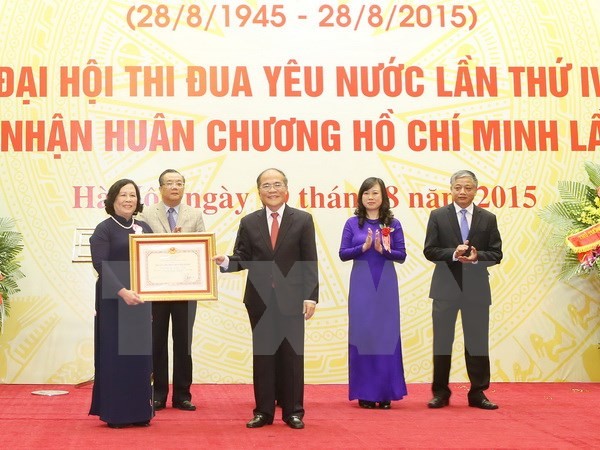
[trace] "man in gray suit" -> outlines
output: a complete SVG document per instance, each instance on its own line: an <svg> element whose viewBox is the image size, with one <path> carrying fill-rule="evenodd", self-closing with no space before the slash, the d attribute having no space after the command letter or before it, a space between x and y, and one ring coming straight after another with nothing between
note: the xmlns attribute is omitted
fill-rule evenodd
<svg viewBox="0 0 600 450"><path fill-rule="evenodd" d="M193 328L197 305L195 301L157 301L152 303L153 309L153 324L154 408L157 411L165 408L169 389L168 362L168 332L170 319L172 323L173 355L173 384L172 407L193 412L197 407L191 402L192 366L191 348ZM159 189L162 201L154 205L145 207L143 213L139 215L139 220L145 221L155 233L185 232L203 232L205 229L201 212L181 202L184 194L185 178L177 170L167 169L159 177Z"/></svg>
<svg viewBox="0 0 600 450"><path fill-rule="evenodd" d="M490 410L499 408L485 396L484 391L488 389L490 381L490 366L488 345L489 329L489 309L491 301L488 267L499 264L502 258L502 243L495 214L472 204L479 184L473 171L462 170L452 175L450 180L453 203L432 211L427 226L424 248L424 256L435 264L429 296L433 299L432 313L433 325L433 397L428 404L428 408L441 408L449 405L450 394L449 379L454 332L457 315L460 310L464 336L466 366L471 385L468 395L469 406Z"/></svg>

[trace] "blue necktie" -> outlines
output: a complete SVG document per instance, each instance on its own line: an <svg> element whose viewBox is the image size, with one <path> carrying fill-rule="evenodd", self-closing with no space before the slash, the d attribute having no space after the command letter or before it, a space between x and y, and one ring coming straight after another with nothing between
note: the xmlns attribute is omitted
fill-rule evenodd
<svg viewBox="0 0 600 450"><path fill-rule="evenodd" d="M174 208L169 208L167 212L167 219L172 233L176 226L176 221L174 215L175 212Z"/></svg>
<svg viewBox="0 0 600 450"><path fill-rule="evenodd" d="M469 227L466 215L467 211L466 209L461 209L460 211L462 218L461 216L460 225L461 235L463 242L463 243L467 240L469 232Z"/></svg>

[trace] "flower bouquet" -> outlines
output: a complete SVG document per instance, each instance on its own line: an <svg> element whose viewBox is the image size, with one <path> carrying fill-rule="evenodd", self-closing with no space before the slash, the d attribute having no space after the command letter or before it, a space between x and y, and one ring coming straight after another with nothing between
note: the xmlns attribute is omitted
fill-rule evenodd
<svg viewBox="0 0 600 450"><path fill-rule="evenodd" d="M5 317L7 317L10 310L10 305L9 296L20 291L16 281L24 276L20 270L20 264L17 260L18 254L23 250L23 243L22 234L12 230L15 222L9 218L0 218L0 333L3 328Z"/></svg>
<svg viewBox="0 0 600 450"><path fill-rule="evenodd" d="M587 160L584 164L591 185L573 181L559 181L558 186L561 201L544 207L539 213L540 217L555 227L549 243L563 248L565 255L561 271L559 275L559 279L569 279L575 276L590 275L600 276L600 165Z"/></svg>

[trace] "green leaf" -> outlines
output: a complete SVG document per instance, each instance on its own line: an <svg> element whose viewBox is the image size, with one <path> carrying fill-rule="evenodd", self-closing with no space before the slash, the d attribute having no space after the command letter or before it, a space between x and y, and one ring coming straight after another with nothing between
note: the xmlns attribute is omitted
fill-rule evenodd
<svg viewBox="0 0 600 450"><path fill-rule="evenodd" d="M568 252L565 256L559 277L559 279L569 280L569 279L582 274L581 265L576 255L572 252Z"/></svg>
<svg viewBox="0 0 600 450"><path fill-rule="evenodd" d="M571 181L558 181L558 190L561 198L564 202L581 204L579 203L585 203L592 200L593 196L591 199L590 194L596 195L594 191L590 189L590 187L585 184L577 182Z"/></svg>
<svg viewBox="0 0 600 450"><path fill-rule="evenodd" d="M596 188L600 186L600 164L597 164L591 161L585 161L584 164L585 169L589 177L591 184Z"/></svg>
<svg viewBox="0 0 600 450"><path fill-rule="evenodd" d="M0 330L1 332L2 322L9 315L10 307L10 295L20 292L17 281L25 276L20 269L20 263L17 258L20 253L23 249L23 238L21 233L13 230L15 222L12 218L0 217L0 271L2 274L2 279L0 282L0 290L2 297L3 308L0 308Z"/></svg>
<svg viewBox="0 0 600 450"><path fill-rule="evenodd" d="M14 219L7 217L0 217L0 233L11 231L15 224L15 223Z"/></svg>
<svg viewBox="0 0 600 450"><path fill-rule="evenodd" d="M576 219L583 208L578 203L564 202L558 202L556 203L550 204L540 210L538 213L541 219L553 225L558 226L565 222L573 226L577 223Z"/></svg>

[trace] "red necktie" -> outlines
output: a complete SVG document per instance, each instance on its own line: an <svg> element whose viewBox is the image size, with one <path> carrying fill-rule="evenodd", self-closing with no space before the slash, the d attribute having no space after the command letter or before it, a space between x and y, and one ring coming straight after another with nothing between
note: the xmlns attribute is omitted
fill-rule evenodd
<svg viewBox="0 0 600 450"><path fill-rule="evenodd" d="M276 213L271 213L271 215L273 219L271 230L271 239L272 247L274 250L277 239L279 230L279 224L277 219L278 215L278 213L274 212Z"/></svg>

